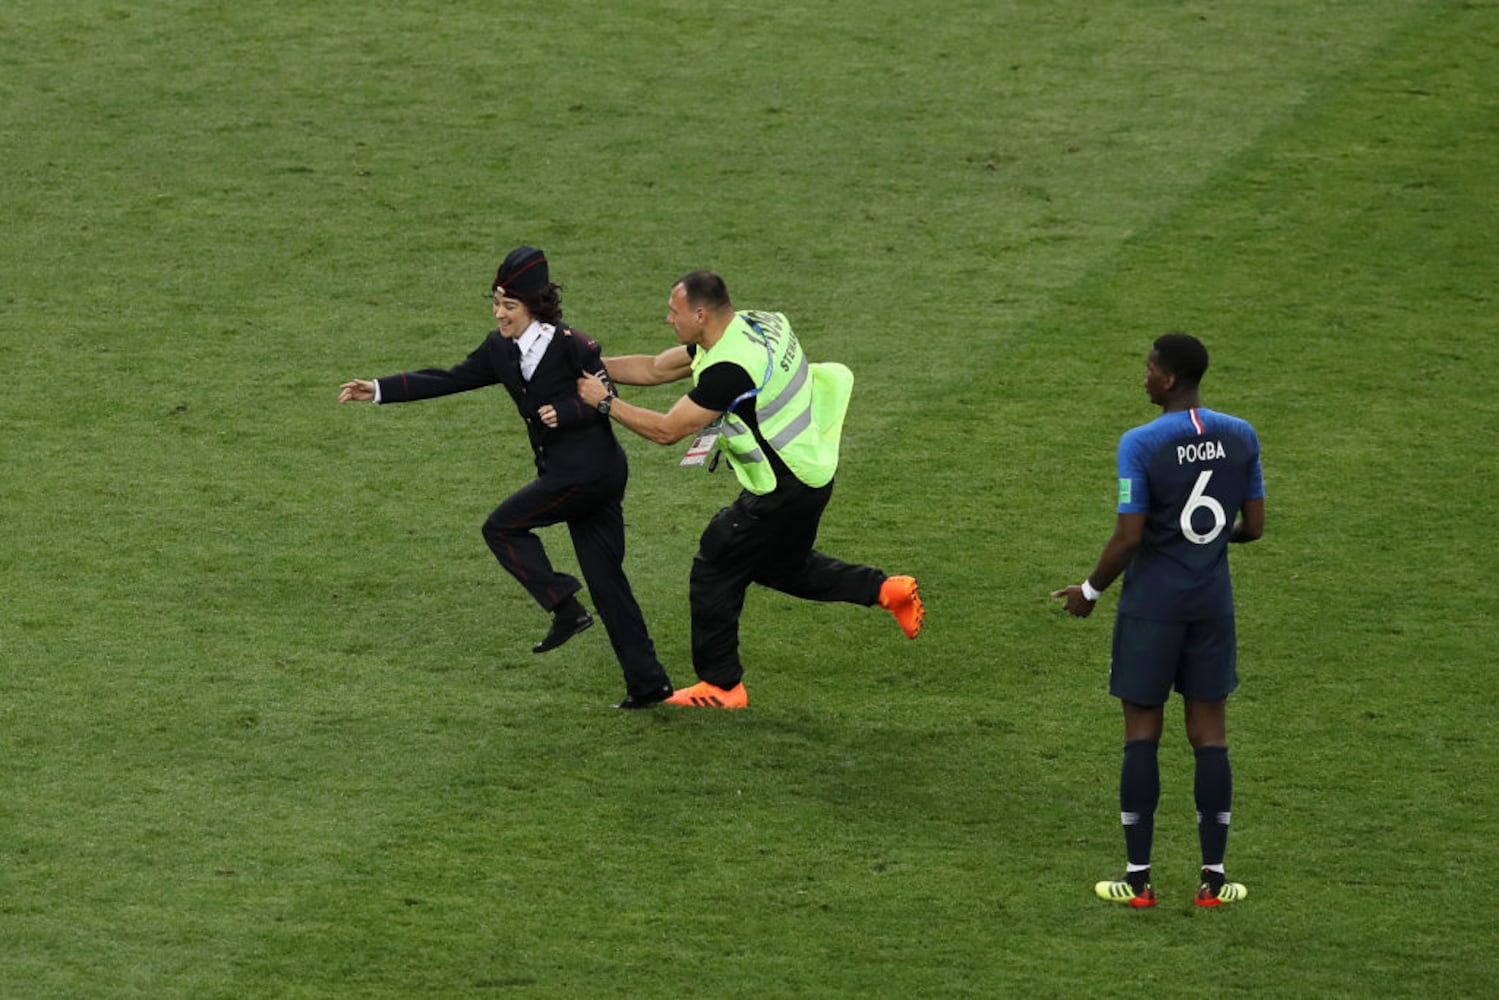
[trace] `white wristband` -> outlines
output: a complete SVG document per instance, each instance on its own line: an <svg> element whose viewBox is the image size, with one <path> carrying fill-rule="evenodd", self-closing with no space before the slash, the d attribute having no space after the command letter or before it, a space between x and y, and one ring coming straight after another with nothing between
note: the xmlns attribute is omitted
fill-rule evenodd
<svg viewBox="0 0 1499 1000"><path fill-rule="evenodd" d="M1090 602L1098 602L1102 592L1094 588L1091 584L1089 580L1085 578L1081 585L1081 591L1084 598Z"/></svg>

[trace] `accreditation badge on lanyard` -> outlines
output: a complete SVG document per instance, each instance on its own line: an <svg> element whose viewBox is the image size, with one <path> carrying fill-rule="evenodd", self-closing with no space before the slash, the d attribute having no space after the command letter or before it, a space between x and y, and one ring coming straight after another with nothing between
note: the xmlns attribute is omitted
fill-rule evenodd
<svg viewBox="0 0 1499 1000"><path fill-rule="evenodd" d="M723 416L720 416L696 435L679 464L680 467L702 466L706 463L708 456L714 449L721 432Z"/></svg>
<svg viewBox="0 0 1499 1000"><path fill-rule="evenodd" d="M679 463L680 467L700 466L706 464L709 453L713 451L722 431L723 420L742 402L759 395L763 388L769 384L773 371L774 360L770 337L765 334L760 325L749 313L740 315L765 347L767 358L767 366L762 383L735 397L723 413L698 433ZM716 469L718 463L716 455L713 463L709 468L710 473Z"/></svg>

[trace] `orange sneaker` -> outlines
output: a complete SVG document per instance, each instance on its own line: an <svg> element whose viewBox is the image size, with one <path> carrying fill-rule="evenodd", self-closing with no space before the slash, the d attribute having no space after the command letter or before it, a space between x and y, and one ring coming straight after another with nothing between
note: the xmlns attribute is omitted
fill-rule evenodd
<svg viewBox="0 0 1499 1000"><path fill-rule="evenodd" d="M701 682L679 690L665 700L664 704L694 707L706 707L728 709L742 709L747 707L748 702L746 689L742 683L736 684L732 689L725 690L707 682Z"/></svg>
<svg viewBox="0 0 1499 1000"><path fill-rule="evenodd" d="M920 634L924 619L924 607L918 591L917 581L912 576L890 576L882 584L879 595L879 604L894 616L907 637L914 639Z"/></svg>

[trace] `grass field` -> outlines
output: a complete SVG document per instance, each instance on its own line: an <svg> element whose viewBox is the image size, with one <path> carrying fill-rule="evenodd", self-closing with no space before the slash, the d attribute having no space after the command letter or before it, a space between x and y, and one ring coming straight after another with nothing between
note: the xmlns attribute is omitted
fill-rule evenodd
<svg viewBox="0 0 1499 1000"><path fill-rule="evenodd" d="M513 10L477 3L52 3L0 12L0 371L0 997L523 997L1488 996L1499 973L1487 883L1499 863L1496 643L1499 276L1499 4L1427 0L822 3L559 2ZM475 393L406 408L337 407L340 381L457 362L490 328L483 296L499 256L521 242L546 247L571 320L618 354L668 347L664 298L684 270L721 269L741 306L786 311L813 358L846 362L858 377L824 549L921 578L929 626L913 644L881 613L752 592L745 616L748 712L611 711L623 688L601 629L542 659L528 653L547 622L485 549L477 530L491 507L531 475L523 433L503 393ZM1237 908L1197 913L1190 752L1174 720L1163 747L1154 911L1120 913L1092 899L1091 884L1120 870L1118 706L1105 693L1111 593L1091 621L1068 620L1045 594L1088 571L1111 527L1116 436L1153 415L1139 382L1150 339L1174 327L1199 333L1215 356L1204 401L1254 421L1265 449L1267 537L1235 552L1243 684L1229 709L1236 792L1228 870L1252 892ZM700 528L734 493L731 478L676 468L677 452L623 434L632 462L629 571L674 681L690 683L685 580ZM563 530L546 535L559 565L574 565ZM664 410L679 386L629 395Z"/></svg>

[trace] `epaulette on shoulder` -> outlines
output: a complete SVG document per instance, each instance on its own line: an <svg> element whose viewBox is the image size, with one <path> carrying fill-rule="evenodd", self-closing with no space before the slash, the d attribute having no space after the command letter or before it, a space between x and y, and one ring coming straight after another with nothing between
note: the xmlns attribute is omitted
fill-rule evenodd
<svg viewBox="0 0 1499 1000"><path fill-rule="evenodd" d="M589 336L581 331L565 326L562 330L563 335L569 338L586 351L594 351L599 350L599 344Z"/></svg>

